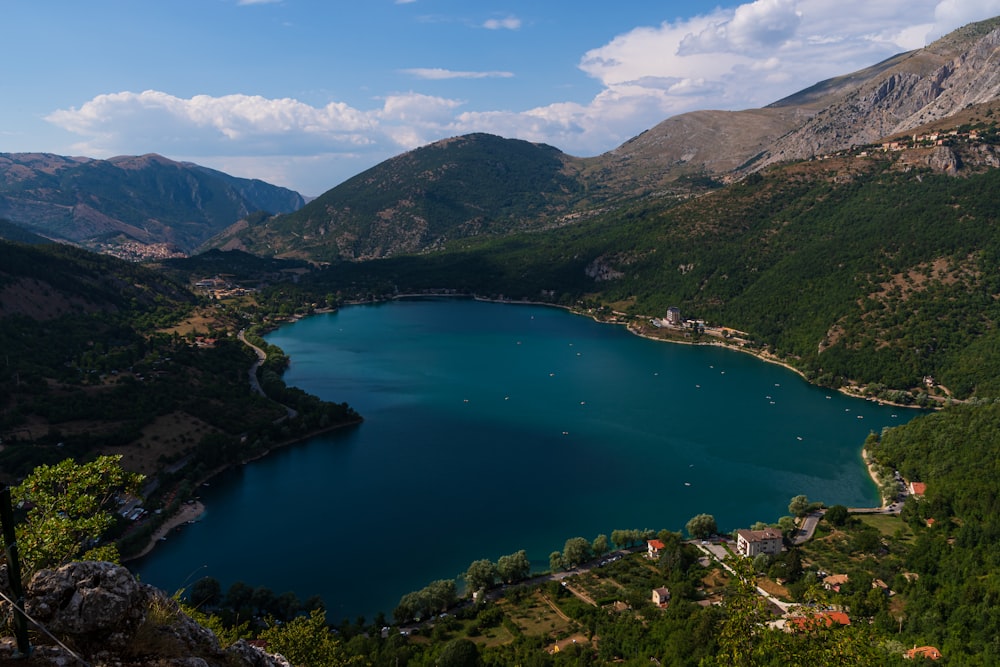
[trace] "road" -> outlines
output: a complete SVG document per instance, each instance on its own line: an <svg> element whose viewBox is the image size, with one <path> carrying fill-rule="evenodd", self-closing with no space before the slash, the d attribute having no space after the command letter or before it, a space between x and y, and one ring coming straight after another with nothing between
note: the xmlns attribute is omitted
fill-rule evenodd
<svg viewBox="0 0 1000 667"><path fill-rule="evenodd" d="M821 509L808 514L804 519L802 524L791 539L793 545L801 545L812 538L819 522L826 511Z"/></svg>
<svg viewBox="0 0 1000 667"><path fill-rule="evenodd" d="M250 367L248 374L251 390L266 398L266 395L259 382L257 375L257 371L262 363L266 360L267 356L265 351L257 346L248 341L245 337L245 330L240 330L238 334L238 339L243 343L255 351L258 360ZM286 409L287 419L293 419L298 415L297 411L290 407L282 405ZM281 418L277 421L282 421L286 418Z"/></svg>

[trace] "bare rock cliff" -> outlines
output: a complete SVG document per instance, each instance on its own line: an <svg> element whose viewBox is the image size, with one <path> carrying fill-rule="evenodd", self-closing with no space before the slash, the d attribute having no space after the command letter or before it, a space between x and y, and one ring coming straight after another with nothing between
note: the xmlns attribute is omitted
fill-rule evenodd
<svg viewBox="0 0 1000 667"><path fill-rule="evenodd" d="M798 128L775 142L765 157L752 165L756 169L779 161L803 159L877 142L884 137L906 132L939 119L949 117L970 106L1000 98L1000 20L994 19L963 28L921 50L893 59L891 65L858 87L846 89L838 100L821 110Z"/></svg>

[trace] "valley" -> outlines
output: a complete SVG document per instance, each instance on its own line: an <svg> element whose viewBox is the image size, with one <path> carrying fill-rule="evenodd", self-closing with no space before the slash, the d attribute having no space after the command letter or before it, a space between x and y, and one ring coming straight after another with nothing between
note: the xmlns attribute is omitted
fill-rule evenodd
<svg viewBox="0 0 1000 667"><path fill-rule="evenodd" d="M405 442L432 429L406 429L363 447L337 447L404 415L406 406L387 405L407 387L389 367L361 405L349 386L325 385L352 361L340 359L315 389L300 381L310 368L274 341L291 328L417 295L443 294L513 304L557 307L647 337L697 345L679 351L697 355L723 344L795 371L825 403L863 397L863 409L896 414L894 406L928 409L899 425L847 419L856 433L845 451L860 452L880 478L923 484L902 503L898 518L850 515L855 476L808 491L826 510L815 538L760 559L733 559L730 571L702 560L688 516L718 511L721 531L794 527L803 480L784 469L788 456L821 462L798 441L762 478L795 477L732 500L723 496L766 456L763 446L737 447L725 458L735 471L701 484L672 479L682 494L707 493L697 505L681 505L647 479L677 474L669 461L608 480L621 460L586 442L569 458L536 448L505 459L495 453L527 445L525 418L497 417L511 402L497 399L487 460L476 469L413 490L373 516L348 510L412 451L397 451L360 477L340 480L354 496L300 503L322 509L330 536L364 515L392 540L415 528L380 570L444 559L424 544L428 521L487 540L503 525L531 540L534 568L570 575L579 555L606 553L609 539L573 537L622 526L640 507L648 527L610 541L626 550L650 538L668 546L660 559L628 558L557 585L517 586L493 573L495 555L523 547L511 539L483 554L462 540L447 552L470 569L422 570L440 581L406 580L415 590L381 590L377 610L356 590L353 604L306 617L318 604L280 604L256 580L205 604L219 634L282 641L279 625L264 620L277 609L303 645L332 646L333 664L434 664L449 651L471 650L477 664L903 664L910 646L931 646L953 664L986 665L998 662L996 468L1000 459L1000 205L1000 76L993 65L1000 50L1000 18L967 25L926 46L815 85L757 110L688 112L667 119L600 156L578 158L549 145L479 131L421 145L364 171L309 201L297 192L153 154L97 159L34 153L0 153L0 474L11 486L68 461L146 476L135 498L151 515L139 529L114 514L108 528L67 547L73 554L93 544L128 557L144 551L166 519L244 464L285 445L304 443L244 468L261 489L278 477L259 473L300 458L321 443L339 474L386 442ZM530 531L527 518L544 517L544 500L485 521L452 493L450 478L477 485L489 499L507 499L525 462L544 474L525 485L568 497L589 486L611 494L600 504L587 492ZM757 582L794 603L850 617L850 625L783 632L757 603ZM670 411L684 401L648 388L641 398L659 397L652 432L750 424L749 418L720 418L718 404ZM312 548L287 548L279 515L240 530L267 542L245 545L241 553L286 546L275 562ZM581 412L600 403L575 393L611 379L627 365L617 362L594 377L551 394ZM369 332L357 342L396 351L411 339L405 322ZM481 581L498 599L454 608L457 581ZM365 558L358 531L318 550ZM401 636L415 609L455 615ZM470 415L486 402L463 387L447 407ZM464 423L436 440L451 448L477 442ZM684 454L751 442L738 433L717 436ZM547 423L559 443L587 429ZM663 327L674 308L696 324ZM414 502L412 525L387 526ZM669 588L670 604L654 606L651 591ZM641 439L618 434L600 439L624 447ZM476 316L457 316L439 344ZM452 449L437 462L443 468L469 453ZM421 460L395 471L410 483ZM806 420L815 408L804 409L775 423ZM52 537L33 540L33 548L63 545ZM635 397L618 405L617 416L642 403ZM577 521L612 511L600 524ZM638 387L638 371L620 385ZM359 608L376 619L350 619Z"/></svg>

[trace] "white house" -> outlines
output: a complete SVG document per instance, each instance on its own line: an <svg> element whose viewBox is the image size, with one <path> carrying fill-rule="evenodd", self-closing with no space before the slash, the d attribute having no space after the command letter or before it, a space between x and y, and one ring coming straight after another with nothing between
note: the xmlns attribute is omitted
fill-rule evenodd
<svg viewBox="0 0 1000 667"><path fill-rule="evenodd" d="M653 589L652 594L652 603L660 607L663 607L667 605L670 599L670 590L664 587Z"/></svg>
<svg viewBox="0 0 1000 667"><path fill-rule="evenodd" d="M758 531L743 529L737 530L737 552L746 557L753 557L761 553L770 554L779 554L782 549L782 531L772 528Z"/></svg>

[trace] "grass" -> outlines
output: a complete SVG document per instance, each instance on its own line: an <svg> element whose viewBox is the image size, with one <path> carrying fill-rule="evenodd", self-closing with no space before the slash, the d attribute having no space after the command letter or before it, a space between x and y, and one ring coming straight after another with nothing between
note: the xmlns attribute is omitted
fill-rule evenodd
<svg viewBox="0 0 1000 667"><path fill-rule="evenodd" d="M880 515L871 514L869 515L856 515L855 517L863 523L876 529L883 535L888 536L895 536L899 532L899 539L905 542L909 542L913 540L915 536L908 524L901 520L898 516L890 515Z"/></svg>
<svg viewBox="0 0 1000 667"><path fill-rule="evenodd" d="M511 603L504 599L500 603L507 617L514 622L525 636L544 636L555 638L575 630L576 624L559 613L556 607L539 590L517 603Z"/></svg>

